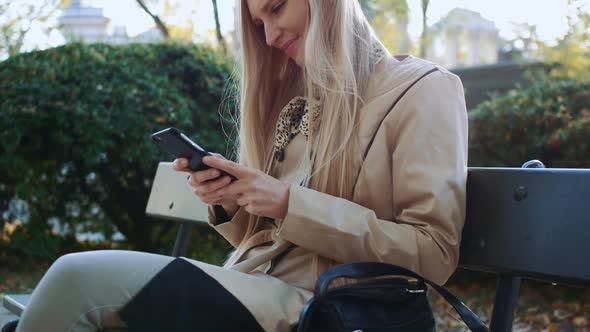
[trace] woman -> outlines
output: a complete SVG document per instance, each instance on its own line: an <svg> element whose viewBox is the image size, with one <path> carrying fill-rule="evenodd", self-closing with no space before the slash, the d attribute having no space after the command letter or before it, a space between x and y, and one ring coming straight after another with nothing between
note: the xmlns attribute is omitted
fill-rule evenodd
<svg viewBox="0 0 590 332"><path fill-rule="evenodd" d="M335 264L359 261L382 261L407 267L438 283L444 283L457 266L461 231L464 219L467 152L467 122L462 85L456 76L433 64L411 56L392 57L374 35L356 0L242 0L238 5L241 31L240 140L238 164L218 156L203 159L212 169L191 173L189 183L198 197L210 206L210 224L237 249L222 268L191 260L134 252L104 251L67 255L57 260L36 289L16 331L89 331L118 328L147 331L196 329L222 331L241 330L287 331L296 324L303 304L311 298L316 276ZM174 169L187 172L187 159L176 159ZM221 169L238 178L232 183L228 177L218 178Z"/></svg>

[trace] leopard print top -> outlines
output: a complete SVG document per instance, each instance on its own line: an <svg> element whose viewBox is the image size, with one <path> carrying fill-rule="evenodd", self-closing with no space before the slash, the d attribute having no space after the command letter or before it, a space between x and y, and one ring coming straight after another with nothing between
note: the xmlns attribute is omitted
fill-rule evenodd
<svg viewBox="0 0 590 332"><path fill-rule="evenodd" d="M292 99L281 111L276 125L274 149L275 149L274 156L276 160L280 162L284 160L285 156L285 148L298 133L302 133L307 140L309 138L310 106L306 98L299 96ZM371 61L373 65L379 61L386 53L380 45L374 44L372 48ZM321 106L317 103L312 103L311 110L314 124L320 114Z"/></svg>
<svg viewBox="0 0 590 332"><path fill-rule="evenodd" d="M279 116L276 127L275 140L275 159L278 161L284 161L284 149L298 133L302 133L307 140L309 137L309 106L307 100L302 97L295 97L283 108ZM320 113L320 105L316 103L313 107L313 120L316 120Z"/></svg>

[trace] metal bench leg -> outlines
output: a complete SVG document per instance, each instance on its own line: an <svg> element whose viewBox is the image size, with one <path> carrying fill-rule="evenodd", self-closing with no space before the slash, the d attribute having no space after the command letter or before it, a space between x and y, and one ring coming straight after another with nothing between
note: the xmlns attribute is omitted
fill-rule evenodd
<svg viewBox="0 0 590 332"><path fill-rule="evenodd" d="M522 278L508 275L501 275L498 279L496 294L490 327L491 332L508 332L512 331L512 325L516 306L518 298L519 290ZM522 165L522 168L545 168L545 166L540 160L530 160Z"/></svg>
<svg viewBox="0 0 590 332"><path fill-rule="evenodd" d="M520 277L508 276L499 276L498 281L490 328L490 332L508 332L512 331L512 327L513 319L519 293L520 284L522 279Z"/></svg>
<svg viewBox="0 0 590 332"><path fill-rule="evenodd" d="M186 222L181 222L179 228L176 239L173 251L172 252L172 256L175 257L185 256L187 251L188 246L191 234L193 224Z"/></svg>

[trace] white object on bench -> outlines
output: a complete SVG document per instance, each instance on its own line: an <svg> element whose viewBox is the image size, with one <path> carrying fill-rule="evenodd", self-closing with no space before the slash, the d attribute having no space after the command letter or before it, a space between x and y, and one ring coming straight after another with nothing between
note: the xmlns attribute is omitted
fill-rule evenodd
<svg viewBox="0 0 590 332"><path fill-rule="evenodd" d="M188 173L180 172L173 170L171 162L160 162L153 182L151 191L146 209L146 215L178 221L196 223L208 223L208 209L207 205L200 201L197 196L193 193L191 188L188 184Z"/></svg>
<svg viewBox="0 0 590 332"><path fill-rule="evenodd" d="M31 296L30 294L22 294L18 295L12 294L4 295L3 300L3 306L9 311L17 316L21 315L29 300Z"/></svg>

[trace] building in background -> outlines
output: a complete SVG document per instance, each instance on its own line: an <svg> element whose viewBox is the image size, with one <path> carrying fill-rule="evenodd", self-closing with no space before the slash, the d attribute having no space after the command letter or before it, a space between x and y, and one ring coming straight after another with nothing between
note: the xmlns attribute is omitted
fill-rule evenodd
<svg viewBox="0 0 590 332"><path fill-rule="evenodd" d="M440 64L448 68L457 68L493 64L498 62L498 56L501 45L501 41L499 35L499 31L493 22L482 17L481 13L459 8L455 8L438 22L429 28L429 37L428 46L426 54L427 59Z"/></svg>
<svg viewBox="0 0 590 332"><path fill-rule="evenodd" d="M429 27L428 47L425 58L449 68L461 68L494 64L498 62L502 47L498 29L493 22L484 18L480 13L460 8L456 8L451 11L437 23ZM104 15L102 8L85 6L81 0L72 0L69 6L65 8L59 19L60 30L67 42L78 41L88 43L102 42L112 44L123 44L135 42L155 42L163 40L161 32L155 27L136 36L129 36L124 26L109 27L110 19ZM231 32L226 35L226 41L231 51L236 55L240 47L235 39L235 32ZM398 30L407 31L407 22L399 22ZM406 35L401 42L406 43L410 42ZM395 49L403 49L400 44Z"/></svg>
<svg viewBox="0 0 590 332"><path fill-rule="evenodd" d="M58 18L60 31L67 42L99 43L98 42L113 44L124 44L134 42L155 42L163 39L162 34L155 28L142 33L134 37L129 36L124 26L117 26L113 27L112 32L109 32L109 18L105 17L102 8L97 8L84 6L80 0L72 0L70 5L64 9L62 15Z"/></svg>

